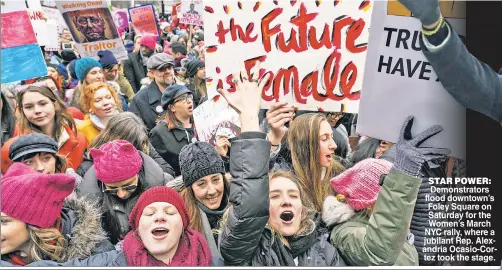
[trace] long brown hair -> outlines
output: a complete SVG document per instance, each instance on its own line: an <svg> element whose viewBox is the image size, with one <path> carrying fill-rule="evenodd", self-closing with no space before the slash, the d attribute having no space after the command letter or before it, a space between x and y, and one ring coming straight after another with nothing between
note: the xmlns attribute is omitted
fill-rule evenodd
<svg viewBox="0 0 502 270"><path fill-rule="evenodd" d="M195 89L201 97L206 96L207 91L206 80L204 79L200 79L197 75L194 77L189 79L189 82L193 84L195 87Z"/></svg>
<svg viewBox="0 0 502 270"><path fill-rule="evenodd" d="M117 108L121 113L122 109L121 102L115 89L110 85L106 83L100 82L96 82L86 86L81 94L81 103L82 109L86 112L84 113L89 113L91 109L94 109L94 96L97 91L103 88L106 88L111 94L116 104L115 104Z"/></svg>
<svg viewBox="0 0 502 270"><path fill-rule="evenodd" d="M108 124L90 144L88 148L100 148L104 144L110 141L117 140L124 140L128 141L138 150L148 155L149 153L149 142L148 133L146 127L141 119L133 113L129 112L122 112L110 118Z"/></svg>
<svg viewBox="0 0 502 270"><path fill-rule="evenodd" d="M49 228L45 229L36 227L35 226L27 225L29 234L30 235L29 242L30 247L28 256L31 262L45 260L49 259L53 261L60 262L64 262L65 252L68 244L61 232L55 228Z"/></svg>
<svg viewBox="0 0 502 270"><path fill-rule="evenodd" d="M31 123L26 117L23 111L23 98L26 93L31 92L38 93L48 98L53 102L55 110L54 125L52 135L54 139L58 142L62 132L63 127L68 125L75 135L77 132L76 125L72 116L67 110L65 105L61 99L48 87L44 85L39 86L31 85L26 88L20 91L17 97L18 106L21 113L17 123L20 134L27 134L32 132L41 133L43 134L42 130L38 126Z"/></svg>
<svg viewBox="0 0 502 270"><path fill-rule="evenodd" d="M338 161L334 160L326 170L324 177L320 162L319 155L320 151L319 147L320 137L320 126L323 121L327 121L326 117L322 114L318 113L309 113L297 117L291 124L288 134L288 146L291 152L292 163L294 171L300 181L301 186L312 202L316 211L321 212L324 199L329 195L334 193L329 181L333 176L340 173L345 169Z"/></svg>
<svg viewBox="0 0 502 270"><path fill-rule="evenodd" d="M197 231L201 232L203 228L202 219L199 208L197 205L197 199L191 186L183 189L180 194L185 203L190 220L189 227ZM222 173L224 188L224 192L226 192L229 186L229 182L227 178Z"/></svg>

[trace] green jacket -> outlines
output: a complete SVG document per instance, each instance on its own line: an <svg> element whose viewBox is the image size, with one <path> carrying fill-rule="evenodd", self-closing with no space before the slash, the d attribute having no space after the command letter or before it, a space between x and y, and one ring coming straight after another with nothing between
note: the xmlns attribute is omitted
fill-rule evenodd
<svg viewBox="0 0 502 270"><path fill-rule="evenodd" d="M323 219L329 227L335 225L331 232L330 241L339 251L346 263L353 266L418 266L418 254L414 246L408 242L410 224L421 180L408 176L393 169L386 177L383 184L371 217L357 213L347 204L339 202L332 196L328 197L324 203Z"/></svg>
<svg viewBox="0 0 502 270"><path fill-rule="evenodd" d="M134 91L133 91L132 87L129 82L124 75L120 74L118 79L117 82L121 89L120 89L122 93L126 95L128 98L128 102L130 103L134 97L135 95Z"/></svg>

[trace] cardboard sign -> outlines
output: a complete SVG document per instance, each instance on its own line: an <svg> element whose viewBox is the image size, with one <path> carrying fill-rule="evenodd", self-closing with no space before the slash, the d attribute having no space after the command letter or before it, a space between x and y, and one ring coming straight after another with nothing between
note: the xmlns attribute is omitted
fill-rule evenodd
<svg viewBox="0 0 502 270"><path fill-rule="evenodd" d="M97 53L101 50L107 50L111 51L117 60L120 61L128 59L127 52L119 35L108 7L105 1L57 1L57 6L70 30L77 49L82 58L87 57L98 59Z"/></svg>
<svg viewBox="0 0 502 270"><path fill-rule="evenodd" d="M157 36L159 36L158 26L154 8L152 4L144 5L137 7L129 8L128 10L131 21L137 33L142 34L140 35L151 34Z"/></svg>
<svg viewBox="0 0 502 270"><path fill-rule="evenodd" d="M428 140L424 146L447 148L452 149L452 155L461 159L465 158L465 110L442 86L432 67L427 61L421 50L419 40L421 24L418 19L410 17L411 13L396 1L377 1L374 8L366 68L357 128L357 132L364 135L396 143L403 122L408 115L415 115L415 120L412 132L416 135L436 124L443 125L444 131ZM465 2L459 1L449 1L440 3L443 14L459 34L465 36Z"/></svg>
<svg viewBox="0 0 502 270"><path fill-rule="evenodd" d="M1 83L6 83L35 78L43 76L48 74L47 67L35 34L26 6L24 1L2 1L1 16Z"/></svg>
<svg viewBox="0 0 502 270"><path fill-rule="evenodd" d="M238 136L240 133L240 125L239 116L228 104L225 99L219 96L205 102L196 108L193 115L194 117L195 125L199 141L203 141L215 145L218 136L224 136L229 139Z"/></svg>
<svg viewBox="0 0 502 270"><path fill-rule="evenodd" d="M211 2L205 9L205 15L206 70L208 78L208 92L209 98L217 94L216 88L227 88L231 92L235 91L235 85L232 80L232 74L238 72L244 63L249 72L257 59L262 62L260 76L268 72L273 80L265 86L262 96L262 108L269 108L271 104L280 101L286 101L302 110L323 111L341 111L357 113L359 108L359 99L362 85L373 2L369 1L270 1L258 2L225 0Z"/></svg>
<svg viewBox="0 0 502 270"><path fill-rule="evenodd" d="M181 23L185 24L192 25L202 26L204 22L203 17L203 5L202 0L194 0L190 1L186 1L182 2L181 9L181 15L179 19Z"/></svg>

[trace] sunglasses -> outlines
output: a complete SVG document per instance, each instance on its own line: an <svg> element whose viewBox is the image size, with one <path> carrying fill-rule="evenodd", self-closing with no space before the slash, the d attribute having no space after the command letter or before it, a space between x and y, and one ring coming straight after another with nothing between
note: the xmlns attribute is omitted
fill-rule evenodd
<svg viewBox="0 0 502 270"><path fill-rule="evenodd" d="M186 68L182 67L179 67L175 68L175 71L178 72L185 72L188 70Z"/></svg>
<svg viewBox="0 0 502 270"><path fill-rule="evenodd" d="M134 191L137 187L137 184L132 184L124 186L113 188L105 188L105 185L102 185L102 192L105 193L113 195L117 195L118 191L121 189L126 192L130 192Z"/></svg>

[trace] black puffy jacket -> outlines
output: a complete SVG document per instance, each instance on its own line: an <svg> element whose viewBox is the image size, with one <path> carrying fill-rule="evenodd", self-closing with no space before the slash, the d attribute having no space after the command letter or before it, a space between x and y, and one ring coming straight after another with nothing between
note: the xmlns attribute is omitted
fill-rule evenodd
<svg viewBox="0 0 502 270"><path fill-rule="evenodd" d="M230 201L232 205L228 218L220 236L219 243L220 251L226 265L237 266L295 266L293 253L296 253L298 260L298 266L344 266L345 264L334 247L328 242L329 232L321 227L312 219L310 228L299 236L288 240L292 249L284 246L277 236L272 236L271 230L267 226L269 218L269 180L268 176L270 149L271 145L265 138L265 133L246 132L241 134L239 138L233 142L231 150L230 171L232 178L230 189Z"/></svg>

